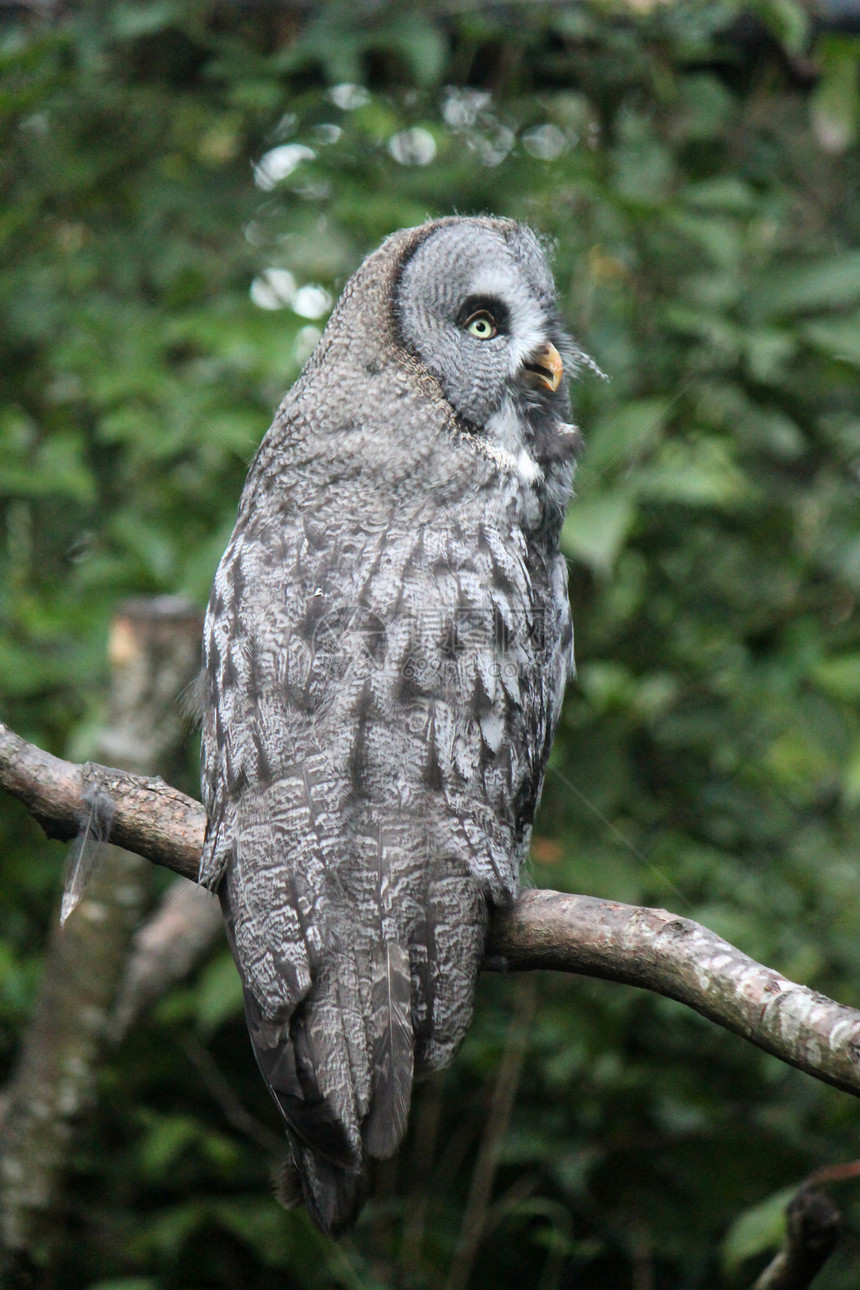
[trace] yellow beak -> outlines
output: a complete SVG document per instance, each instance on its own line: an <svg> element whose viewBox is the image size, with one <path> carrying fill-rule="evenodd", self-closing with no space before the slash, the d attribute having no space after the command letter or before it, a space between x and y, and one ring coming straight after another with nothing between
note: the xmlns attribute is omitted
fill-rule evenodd
<svg viewBox="0 0 860 1290"><path fill-rule="evenodd" d="M546 342L531 354L524 363L522 376L523 382L534 388L540 386L553 392L557 390L563 375L563 362L555 346L551 342Z"/></svg>

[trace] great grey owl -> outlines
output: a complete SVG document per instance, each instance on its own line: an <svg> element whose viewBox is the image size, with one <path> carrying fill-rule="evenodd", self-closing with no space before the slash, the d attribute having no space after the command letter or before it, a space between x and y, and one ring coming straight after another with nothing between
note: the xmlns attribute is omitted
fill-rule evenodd
<svg viewBox="0 0 860 1290"><path fill-rule="evenodd" d="M539 242L525 226L496 218L448 218L396 233L363 263L348 284L311 359L282 403L251 467L233 535L215 578L205 629L203 780L208 826L200 879L220 893L232 950L243 981L247 1020L258 1064L283 1117L291 1152L280 1189L285 1204L304 1202L319 1228L336 1235L353 1221L366 1196L370 1160L390 1157L404 1135L413 1079L449 1064L470 1023L489 910L514 901L573 653L566 567L557 545L579 437L570 422L566 380L581 357L562 328L552 279Z"/></svg>

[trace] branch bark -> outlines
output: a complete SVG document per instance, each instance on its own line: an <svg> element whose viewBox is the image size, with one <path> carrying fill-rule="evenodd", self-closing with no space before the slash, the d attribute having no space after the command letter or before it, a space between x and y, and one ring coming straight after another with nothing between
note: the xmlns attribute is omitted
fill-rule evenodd
<svg viewBox="0 0 860 1290"><path fill-rule="evenodd" d="M56 757L23 740L0 721L0 786L21 800L49 837L67 841L76 837L91 808L84 793L97 786L111 797L117 809L111 827L111 842L196 881L205 827L205 813L200 803L166 784L160 777L146 777L91 762L76 764Z"/></svg>
<svg viewBox="0 0 860 1290"><path fill-rule="evenodd" d="M860 1097L860 1013L792 981L756 961L697 923L664 910L635 907L586 896L533 890L523 892L511 910L497 913L491 929L487 968L516 970L551 969L596 977L637 986L676 1000L809 1075ZM89 808L83 794L92 786L111 794L115 807L111 840L186 877L196 878L205 825L203 806L157 779L147 779L91 763L78 765L60 760L26 742L0 723L0 785L22 800L49 835L66 839L76 834Z"/></svg>

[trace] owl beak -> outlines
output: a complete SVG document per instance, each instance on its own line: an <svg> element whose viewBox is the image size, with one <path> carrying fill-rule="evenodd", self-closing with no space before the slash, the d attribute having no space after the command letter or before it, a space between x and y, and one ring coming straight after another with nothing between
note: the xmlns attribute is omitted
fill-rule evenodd
<svg viewBox="0 0 860 1290"><path fill-rule="evenodd" d="M532 388L542 387L555 393L563 377L563 363L559 352L551 342L546 342L533 352L523 364L521 378L524 383Z"/></svg>

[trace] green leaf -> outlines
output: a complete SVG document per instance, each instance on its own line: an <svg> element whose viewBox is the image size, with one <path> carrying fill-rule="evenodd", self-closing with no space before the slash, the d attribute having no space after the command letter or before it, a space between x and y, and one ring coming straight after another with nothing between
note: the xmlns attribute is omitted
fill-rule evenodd
<svg viewBox="0 0 860 1290"><path fill-rule="evenodd" d="M847 805L856 810L860 805L860 740L858 740L847 761L843 774L843 788Z"/></svg>
<svg viewBox="0 0 860 1290"><path fill-rule="evenodd" d="M860 652L823 660L814 667L812 674L814 680L833 698L850 702L860 701Z"/></svg>
<svg viewBox="0 0 860 1290"><path fill-rule="evenodd" d="M682 209L678 209L667 213L667 227L674 229L680 237L702 252L708 262L720 269L726 270L739 262L742 244L741 233L734 220L718 214L710 214Z"/></svg>
<svg viewBox="0 0 860 1290"><path fill-rule="evenodd" d="M673 441L664 445L656 459L636 472L631 481L640 497L656 501L677 503L688 506L733 506L751 499L755 494L751 484L735 464L726 445L711 437L690 441Z"/></svg>
<svg viewBox="0 0 860 1290"><path fill-rule="evenodd" d="M846 319L816 321L808 323L800 329L800 333L808 343L834 360L860 367L860 314L856 314Z"/></svg>
<svg viewBox="0 0 860 1290"><path fill-rule="evenodd" d="M636 682L629 670L620 664L610 661L597 661L583 665L579 670L578 681L583 691L594 709L602 713L617 708L626 709L631 705L636 687Z"/></svg>
<svg viewBox="0 0 860 1290"><path fill-rule="evenodd" d="M831 153L842 153L856 140L860 112L860 42L856 38L831 36L820 39L816 51L820 77L812 98L812 122L816 135L824 149Z"/></svg>
<svg viewBox="0 0 860 1290"><path fill-rule="evenodd" d="M706 141L723 134L735 108L734 97L718 77L709 73L696 73L682 78L680 85L680 100L675 128L685 141Z"/></svg>
<svg viewBox="0 0 860 1290"><path fill-rule="evenodd" d="M688 184L683 194L691 205L713 210L736 214L749 214L756 209L756 197L750 186L737 176L718 176Z"/></svg>
<svg viewBox="0 0 860 1290"><path fill-rule="evenodd" d="M73 434L58 434L40 444L28 465L0 464L0 495L38 498L61 497L80 502L90 501L94 496L94 480L83 459L81 438Z"/></svg>
<svg viewBox="0 0 860 1290"><path fill-rule="evenodd" d="M122 39L133 39L159 32L175 23L181 10L172 0L151 0L145 7L137 4L120 3L115 6L111 15L111 26L113 34Z"/></svg>
<svg viewBox="0 0 860 1290"><path fill-rule="evenodd" d="M837 255L820 256L801 264L790 264L780 267L769 266L767 274L758 278L752 285L748 298L751 312L760 317L781 317L856 304L860 299L860 251L847 251Z"/></svg>
<svg viewBox="0 0 860 1290"><path fill-rule="evenodd" d="M596 488L576 498L569 509L562 531L561 546L565 554L585 564L603 577L609 575L623 547L635 517L635 505L631 496L619 490L611 493L602 493Z"/></svg>
<svg viewBox="0 0 860 1290"><path fill-rule="evenodd" d="M728 1272L736 1271L744 1261L779 1247L786 1231L786 1207L796 1192L796 1187L779 1190L757 1205L745 1211L731 1225L723 1241L722 1252L723 1265Z"/></svg>
<svg viewBox="0 0 860 1290"><path fill-rule="evenodd" d="M670 394L658 397L636 399L614 404L608 412L588 425L587 449L582 466L577 472L576 485L583 494L591 487L596 478L609 469L621 471L659 441L677 400L675 396Z"/></svg>
<svg viewBox="0 0 860 1290"><path fill-rule="evenodd" d="M133 1239L130 1243L132 1252L144 1258L155 1255L162 1259L174 1256L196 1231L206 1223L210 1216L210 1208L207 1203L196 1200L180 1204L174 1204L146 1217L136 1228Z"/></svg>
<svg viewBox="0 0 860 1290"><path fill-rule="evenodd" d="M789 331L772 328L749 328L743 335L743 351L750 373L755 380L765 384L784 386L787 366L795 354L797 347L797 340Z"/></svg>
<svg viewBox="0 0 860 1290"><path fill-rule="evenodd" d="M613 185L615 192L635 209L658 206L667 199L671 188L674 169L672 155L650 132L642 130L631 134L627 141L617 149L613 157L614 165Z"/></svg>
<svg viewBox="0 0 860 1290"><path fill-rule="evenodd" d="M430 85L438 83L446 64L448 44L437 24L415 12L398 14L384 29L379 42L400 53L411 68L419 84Z"/></svg>
<svg viewBox="0 0 860 1290"><path fill-rule="evenodd" d="M242 1015L243 1005L242 984L231 955L226 950L215 958L202 973L196 991L196 1014L198 1023L203 1033L212 1034L224 1021Z"/></svg>
<svg viewBox="0 0 860 1290"><path fill-rule="evenodd" d="M804 54L808 47L810 28L810 13L806 5L797 0L752 0L749 7L762 23L785 48L788 52L796 56Z"/></svg>
<svg viewBox="0 0 860 1290"><path fill-rule="evenodd" d="M201 1127L192 1117L177 1115L153 1117L141 1149L141 1165L153 1177L160 1177L171 1167L190 1144L198 1142L201 1132Z"/></svg>
<svg viewBox="0 0 860 1290"><path fill-rule="evenodd" d="M290 1231L279 1208L275 1204L262 1205L257 1195L216 1202L212 1211L222 1226L242 1242L253 1247L267 1266L284 1266L289 1262L293 1251Z"/></svg>

